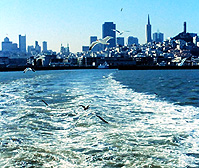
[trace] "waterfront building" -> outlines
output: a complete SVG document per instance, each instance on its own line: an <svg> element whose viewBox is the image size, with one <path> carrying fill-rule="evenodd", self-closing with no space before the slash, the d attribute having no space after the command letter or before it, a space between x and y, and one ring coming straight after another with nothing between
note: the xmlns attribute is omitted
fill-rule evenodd
<svg viewBox="0 0 199 168"><path fill-rule="evenodd" d="M26 53L26 34L25 36L19 35L19 51L25 53Z"/></svg>
<svg viewBox="0 0 199 168"><path fill-rule="evenodd" d="M107 47L109 48L117 46L116 45L116 32L112 30L115 29L116 29L116 24L115 24L112 22L105 22L102 26L102 38L106 38L104 37L109 36L113 37L113 39L111 39L107 42L110 43L108 46L106 46ZM105 47L104 45L104 49Z"/></svg>
<svg viewBox="0 0 199 168"><path fill-rule="evenodd" d="M46 53L48 51L47 48L47 42L45 41L43 41L43 53Z"/></svg>
<svg viewBox="0 0 199 168"><path fill-rule="evenodd" d="M148 24L146 26L146 43L148 43L152 41L151 36L151 26L149 16L148 14Z"/></svg>
<svg viewBox="0 0 199 168"><path fill-rule="evenodd" d="M158 32L153 33L153 41L156 42L163 42L164 40L164 34L158 31Z"/></svg>
<svg viewBox="0 0 199 168"><path fill-rule="evenodd" d="M124 46L124 37L117 37L117 45L122 46Z"/></svg>
<svg viewBox="0 0 199 168"><path fill-rule="evenodd" d="M138 43L138 38L131 36L129 36L127 40L128 42L129 47L130 45L135 44L137 45Z"/></svg>

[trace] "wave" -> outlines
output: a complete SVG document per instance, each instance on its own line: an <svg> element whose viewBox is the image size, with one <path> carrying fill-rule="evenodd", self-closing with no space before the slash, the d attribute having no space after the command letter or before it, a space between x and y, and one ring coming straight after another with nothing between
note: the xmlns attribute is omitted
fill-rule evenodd
<svg viewBox="0 0 199 168"><path fill-rule="evenodd" d="M67 165L71 167L123 167L166 166L175 167L198 166L197 160L198 154L198 120L199 116L197 107L191 106L182 106L162 99L155 94L150 94L137 92L125 85L115 79L114 74L120 72L111 70L103 71L94 70L90 71L82 71L58 72L36 75L32 77L11 81L7 84L1 84L1 97L0 108L1 114L0 118L1 140L0 150L2 154L0 161L0 166L4 167L8 166L13 167L32 166L49 167L47 166L62 167ZM91 106L87 111L82 109L81 104ZM97 115L108 121L108 124L102 121ZM49 103L47 107L41 100L43 99Z"/></svg>

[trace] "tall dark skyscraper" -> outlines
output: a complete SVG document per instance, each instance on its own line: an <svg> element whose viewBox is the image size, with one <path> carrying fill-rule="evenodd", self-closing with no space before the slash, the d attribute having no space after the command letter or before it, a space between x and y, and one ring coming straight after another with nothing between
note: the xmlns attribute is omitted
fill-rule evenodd
<svg viewBox="0 0 199 168"><path fill-rule="evenodd" d="M111 44L107 45L109 46L105 46L107 47L111 48L109 47L115 47L116 45L116 32L111 29L116 29L116 24L115 24L112 22L105 22L102 26L102 38L106 38L104 37L109 36L113 37L113 39L111 39L107 42Z"/></svg>
<svg viewBox="0 0 199 168"><path fill-rule="evenodd" d="M25 53L26 51L26 34L25 36L19 35L19 49L20 51Z"/></svg>
<svg viewBox="0 0 199 168"><path fill-rule="evenodd" d="M152 41L151 34L151 26L149 16L148 14L148 24L146 26L146 43L151 42Z"/></svg>
<svg viewBox="0 0 199 168"><path fill-rule="evenodd" d="M47 52L47 42L45 41L43 41L43 51L44 53Z"/></svg>

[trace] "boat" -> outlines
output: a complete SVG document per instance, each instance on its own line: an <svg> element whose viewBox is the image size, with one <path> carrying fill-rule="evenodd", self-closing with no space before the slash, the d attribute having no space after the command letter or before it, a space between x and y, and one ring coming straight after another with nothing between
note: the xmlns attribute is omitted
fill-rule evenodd
<svg viewBox="0 0 199 168"><path fill-rule="evenodd" d="M109 68L109 64L105 61L104 63L99 65L97 68L100 69L108 69Z"/></svg>

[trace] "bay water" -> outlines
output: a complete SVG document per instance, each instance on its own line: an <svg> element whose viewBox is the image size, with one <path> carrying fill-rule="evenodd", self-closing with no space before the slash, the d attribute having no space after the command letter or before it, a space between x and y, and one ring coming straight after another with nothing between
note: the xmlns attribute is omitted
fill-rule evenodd
<svg viewBox="0 0 199 168"><path fill-rule="evenodd" d="M24 72L0 72L0 167L75 167L121 167L125 168L130 167L152 167L156 168L161 167L174 167L178 168L185 167L199 167L199 70L137 70L95 69L91 70L71 70L41 71L22 73ZM79 105L90 106L86 111Z"/></svg>

